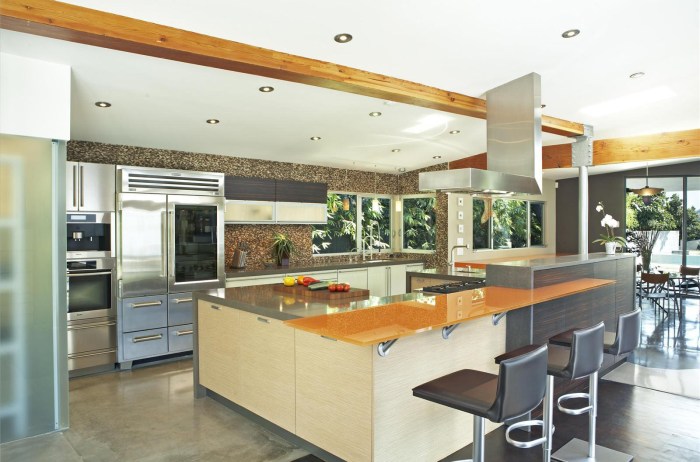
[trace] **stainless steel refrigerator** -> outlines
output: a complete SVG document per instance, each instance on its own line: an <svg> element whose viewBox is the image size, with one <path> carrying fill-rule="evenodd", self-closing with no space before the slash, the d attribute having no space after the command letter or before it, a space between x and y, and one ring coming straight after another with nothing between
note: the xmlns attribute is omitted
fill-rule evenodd
<svg viewBox="0 0 700 462"><path fill-rule="evenodd" d="M118 322L119 340L118 357L122 368L129 368L133 360L192 350L192 291L225 287L224 256L224 174L126 167L118 167L117 224L117 272L119 307Z"/></svg>

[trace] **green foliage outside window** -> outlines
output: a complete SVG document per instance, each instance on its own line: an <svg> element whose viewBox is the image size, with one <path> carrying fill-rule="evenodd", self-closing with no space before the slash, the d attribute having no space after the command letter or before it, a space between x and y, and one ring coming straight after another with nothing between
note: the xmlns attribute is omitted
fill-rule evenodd
<svg viewBox="0 0 700 462"><path fill-rule="evenodd" d="M436 235L435 222L435 209L436 197L420 197L418 198L405 198L403 201L403 248L413 250L435 250Z"/></svg>
<svg viewBox="0 0 700 462"><path fill-rule="evenodd" d="M472 202L473 208L473 249L498 249L521 248L544 245L544 202L529 202L521 200L474 198ZM530 217L528 229L528 210Z"/></svg>
<svg viewBox="0 0 700 462"><path fill-rule="evenodd" d="M375 250L390 249L391 227L391 200L387 198L378 198L376 210L373 208L372 197L359 197L354 194L329 193L327 197L327 223L323 225L315 225L312 231L312 252L320 254L351 253L358 252L362 247L358 248L358 199L361 199L362 215L362 221L360 225L360 245L364 244L364 248L369 249L371 244ZM348 210L343 209L344 200L346 201Z"/></svg>

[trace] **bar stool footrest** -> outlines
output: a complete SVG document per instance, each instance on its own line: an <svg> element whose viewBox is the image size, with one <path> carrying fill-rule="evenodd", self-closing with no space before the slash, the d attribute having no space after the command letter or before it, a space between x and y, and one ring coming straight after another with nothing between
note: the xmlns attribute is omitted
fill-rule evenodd
<svg viewBox="0 0 700 462"><path fill-rule="evenodd" d="M543 444L546 440L545 436L529 441L520 441L513 439L510 435L511 431L524 427L539 426L543 428L543 436L544 434L544 424L543 420L529 420L515 423L507 428L505 434L505 438L508 443L518 448L531 448Z"/></svg>
<svg viewBox="0 0 700 462"><path fill-rule="evenodd" d="M552 455L550 459L562 462L589 462L594 459L597 462L629 462L633 460L633 456L628 454L597 445L595 447L595 459L588 458L588 442L574 438Z"/></svg>
<svg viewBox="0 0 700 462"><path fill-rule="evenodd" d="M589 404L589 405L581 408L575 409L568 408L562 405L561 403L567 400L574 399L588 399L590 403L590 395L587 393L571 393L560 396L557 401L557 408L562 412L569 415L580 415L589 412L593 409L593 406Z"/></svg>

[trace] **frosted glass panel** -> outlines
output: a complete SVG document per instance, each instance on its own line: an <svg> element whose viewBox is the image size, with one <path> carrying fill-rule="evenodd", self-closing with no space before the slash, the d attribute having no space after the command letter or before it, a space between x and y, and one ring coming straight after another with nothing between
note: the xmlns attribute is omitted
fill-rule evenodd
<svg viewBox="0 0 700 462"><path fill-rule="evenodd" d="M0 135L0 441L5 442L54 430L56 426L54 384L55 380L54 351L55 330L53 273L56 263L51 250L57 238L53 235L53 206L52 141Z"/></svg>

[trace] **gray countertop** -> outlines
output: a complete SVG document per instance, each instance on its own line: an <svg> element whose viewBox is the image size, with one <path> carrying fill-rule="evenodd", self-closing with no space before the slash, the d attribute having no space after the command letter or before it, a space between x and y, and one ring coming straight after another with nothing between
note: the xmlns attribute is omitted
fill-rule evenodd
<svg viewBox="0 0 700 462"><path fill-rule="evenodd" d="M226 278L248 277L257 276L274 275L290 273L299 273L329 270L350 269L377 266L383 266L405 264L417 264L424 263L423 260L415 259L392 258L388 259L376 259L365 261L353 261L330 263L317 263L296 265L267 267L248 267L240 269L234 268L230 268L226 270Z"/></svg>
<svg viewBox="0 0 700 462"><path fill-rule="evenodd" d="M599 253L590 253L586 255L582 255L578 254L574 255L558 256L545 257L533 259L527 259L499 262L487 264L487 271L489 266L501 266L527 268L534 270L540 270L579 265L581 264L598 262L606 260L615 260L625 258L632 258L636 255L628 253L618 253L614 255L607 255L603 252Z"/></svg>
<svg viewBox="0 0 700 462"><path fill-rule="evenodd" d="M274 288L277 284L264 285L202 291L192 293L197 299L275 319L284 320L350 311L374 307L402 301L408 301L435 297L416 293L412 293L386 297L378 297L370 296L366 299L349 301L341 299L337 300L320 300L279 292Z"/></svg>

